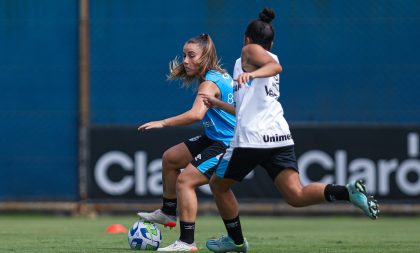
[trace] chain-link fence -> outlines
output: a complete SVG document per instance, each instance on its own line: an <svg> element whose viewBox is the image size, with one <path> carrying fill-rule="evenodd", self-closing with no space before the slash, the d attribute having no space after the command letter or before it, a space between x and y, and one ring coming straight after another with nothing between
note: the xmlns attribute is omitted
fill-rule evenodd
<svg viewBox="0 0 420 253"><path fill-rule="evenodd" d="M194 98L194 90L182 90L177 83L166 82L169 61L176 56L182 56L182 47L187 39L202 33L209 33L215 42L222 64L231 73L234 61L240 55L244 31L249 21L257 17L260 10L267 5L277 12L273 24L277 32L273 52L278 55L284 70L281 76L281 100L287 120L293 123L338 123L400 125L420 124L420 103L417 97L420 93L420 49L420 2L415 0L349 1L241 1L237 0L225 1L126 1L90 0L90 123L95 126L126 125L134 128L140 123L181 113L190 108ZM38 198L78 199L77 138L79 92L78 52L79 46L78 27L79 23L78 2L72 0L14 1L0 0L0 82L2 86L0 116L0 199ZM13 178L20 180L20 184L15 184Z"/></svg>

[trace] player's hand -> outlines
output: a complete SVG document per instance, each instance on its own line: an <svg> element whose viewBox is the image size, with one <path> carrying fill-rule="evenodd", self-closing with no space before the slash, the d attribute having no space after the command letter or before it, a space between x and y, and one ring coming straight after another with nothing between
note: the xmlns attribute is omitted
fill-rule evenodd
<svg viewBox="0 0 420 253"><path fill-rule="evenodd" d="M235 81L237 81L237 82L240 88L243 84L246 84L255 77L252 74L252 73L245 72L240 75L239 75Z"/></svg>
<svg viewBox="0 0 420 253"><path fill-rule="evenodd" d="M164 128L165 126L163 119L159 121L154 121L146 123L138 127L138 130L142 132L146 131L147 130L160 128Z"/></svg>
<svg viewBox="0 0 420 253"><path fill-rule="evenodd" d="M202 93L197 94L200 95L202 97L204 105L209 108L217 107L217 103L219 100L215 97L211 95Z"/></svg>

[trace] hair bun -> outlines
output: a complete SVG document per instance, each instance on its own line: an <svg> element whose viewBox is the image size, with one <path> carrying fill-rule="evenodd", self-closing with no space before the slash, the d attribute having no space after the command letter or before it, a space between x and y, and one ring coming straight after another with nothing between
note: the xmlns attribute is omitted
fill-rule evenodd
<svg viewBox="0 0 420 253"><path fill-rule="evenodd" d="M273 9L266 7L259 13L259 19L267 23L271 23L271 21L275 18L275 14Z"/></svg>

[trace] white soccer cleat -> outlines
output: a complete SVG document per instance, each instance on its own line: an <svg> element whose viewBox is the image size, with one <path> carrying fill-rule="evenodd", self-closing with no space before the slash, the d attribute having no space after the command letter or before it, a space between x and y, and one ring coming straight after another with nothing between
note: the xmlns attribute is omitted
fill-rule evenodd
<svg viewBox="0 0 420 253"><path fill-rule="evenodd" d="M191 244L178 240L177 239L174 243L166 247L160 248L159 247L157 251L176 252L194 252L198 251L198 248L196 246L195 242L194 242Z"/></svg>
<svg viewBox="0 0 420 253"><path fill-rule="evenodd" d="M177 220L176 216L168 215L164 213L161 209L158 209L153 212L149 213L145 212L140 212L136 214L141 218L141 219L146 220L151 222L160 224L166 226L164 227L168 227L172 228L176 226L176 220Z"/></svg>

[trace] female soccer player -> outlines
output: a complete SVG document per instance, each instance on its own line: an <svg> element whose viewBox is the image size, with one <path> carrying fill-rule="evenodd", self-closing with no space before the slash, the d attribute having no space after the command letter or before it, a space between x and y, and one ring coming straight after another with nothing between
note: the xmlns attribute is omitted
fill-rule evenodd
<svg viewBox="0 0 420 253"><path fill-rule="evenodd" d="M240 223L238 206L236 201L230 193L231 186L242 180L255 166L260 165L265 169L284 198L286 202L295 207L300 207L322 203L326 201L343 200L350 201L365 212L371 219L376 219L378 212L378 206L376 200L367 195L364 184L360 181L343 186L330 184L314 183L304 186L300 182L297 163L294 150L294 142L288 125L283 115L282 105L277 101L280 95L279 88L279 74L282 70L276 55L269 52L272 46L274 37L274 30L271 23L275 16L274 11L266 7L259 15L259 19L252 21L248 26L245 33L245 41L241 56L236 62L233 77L237 81L234 87L234 96L236 108L221 101L213 96L203 95L206 106L213 108L220 108L237 115L237 123L231 144L222 158L215 172L210 181L210 185L220 214L225 224L228 234L218 239L208 240L206 245L209 250L215 252L245 252L248 248L248 243L243 237Z"/></svg>
<svg viewBox="0 0 420 253"><path fill-rule="evenodd" d="M225 151L234 133L235 117L219 108L207 108L204 104L200 94L206 94L216 97L229 104L233 103L233 79L219 65L215 47L210 36L205 34L187 40L183 48L183 62L179 63L177 58L170 63L170 71L168 79L172 80L179 79L183 81L184 87L198 81L197 95L191 109L179 115L162 120L150 122L140 126L138 130L143 131L158 128L189 125L201 119L204 129L204 134L189 139L168 149L163 155L163 207L151 213L141 212L137 214L143 219L172 227L176 226L176 212L178 207L180 218L180 238L172 244L164 248L160 248L159 251L194 251L198 250L194 241L195 222L197 210L197 199L195 191L197 187L208 183L221 156ZM235 198L232 192L231 198Z"/></svg>

